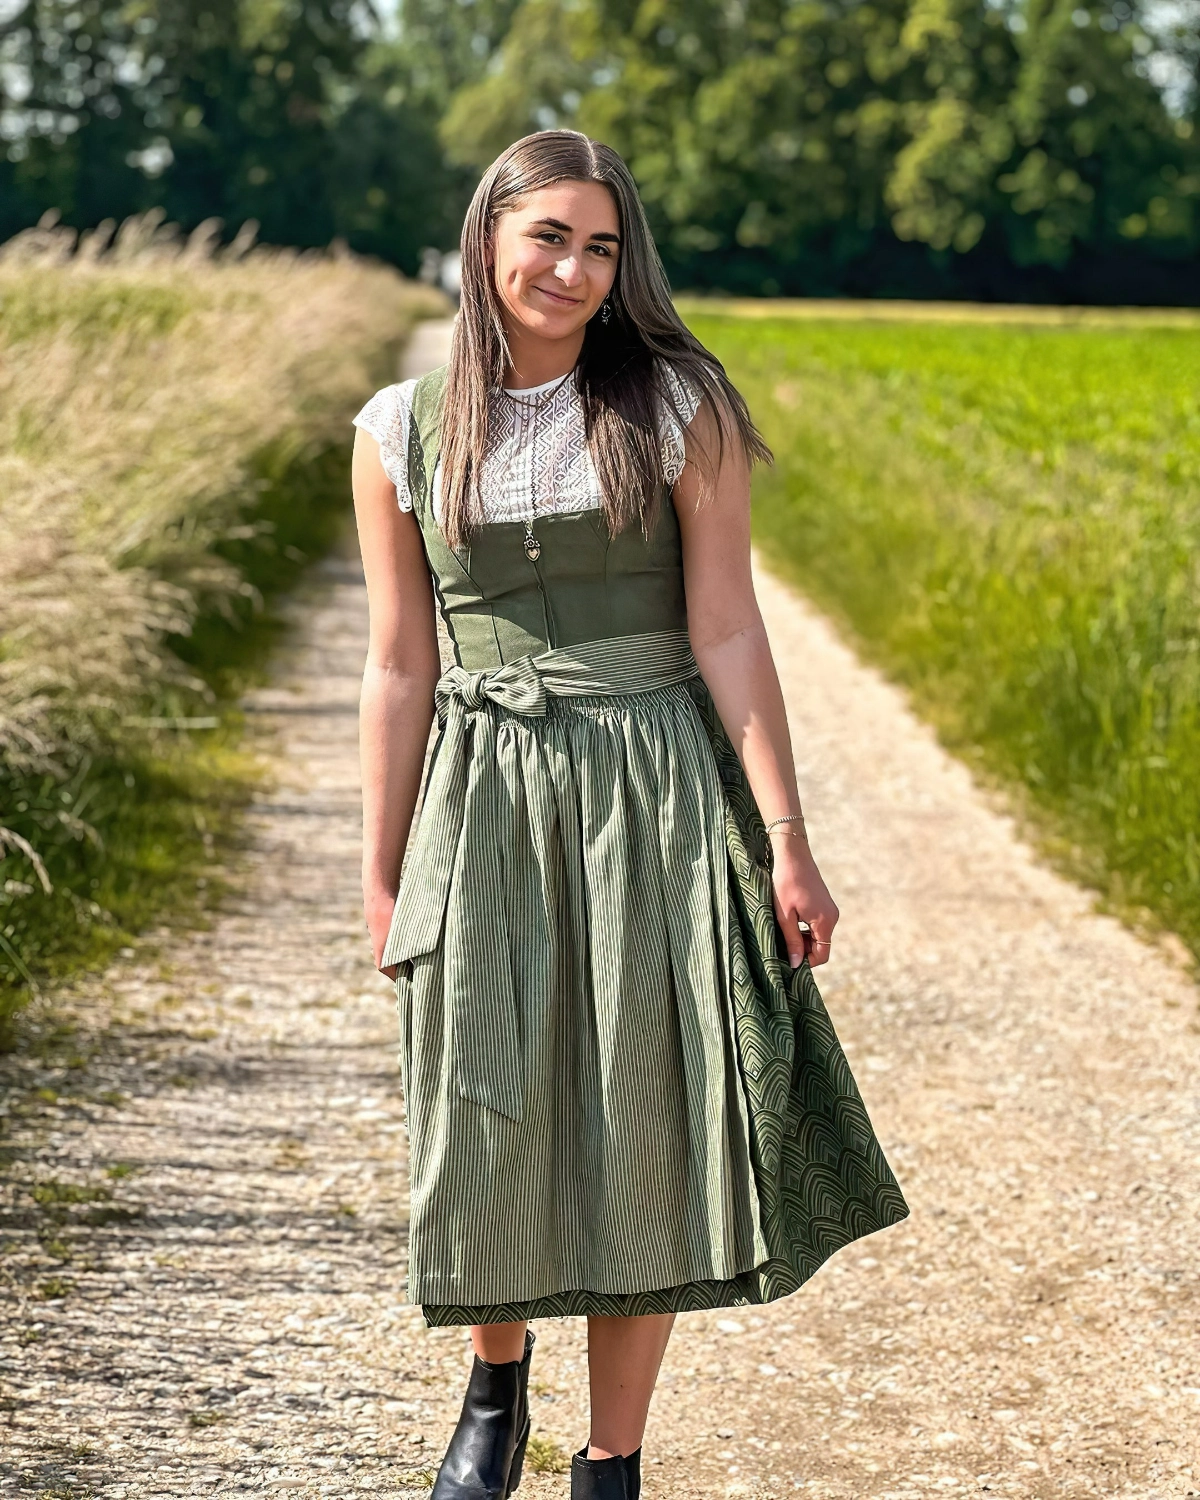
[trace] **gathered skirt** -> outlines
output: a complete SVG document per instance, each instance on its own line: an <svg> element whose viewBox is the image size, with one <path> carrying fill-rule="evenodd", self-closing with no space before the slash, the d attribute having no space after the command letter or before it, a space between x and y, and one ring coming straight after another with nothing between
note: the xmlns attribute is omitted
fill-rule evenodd
<svg viewBox="0 0 1200 1500"><path fill-rule="evenodd" d="M409 1295L432 1325L490 1322L575 1313L630 1314L766 1302L795 1290L841 1245L903 1219L908 1209L878 1143L807 963L791 970L774 914L765 832L744 774L701 679L609 696L551 697L535 715L484 698L459 712L460 821L436 879L444 887L424 934L399 949L397 992L411 1172ZM432 881L419 859L411 859L403 881Z"/></svg>

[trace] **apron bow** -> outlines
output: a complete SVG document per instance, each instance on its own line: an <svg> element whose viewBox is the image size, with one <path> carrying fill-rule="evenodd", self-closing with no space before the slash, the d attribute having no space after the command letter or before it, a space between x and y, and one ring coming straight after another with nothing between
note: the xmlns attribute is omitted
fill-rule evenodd
<svg viewBox="0 0 1200 1500"><path fill-rule="evenodd" d="M435 704L440 725L445 726L451 703L455 702L468 712L480 711L488 699L511 711L530 716L545 717L547 709L545 684L532 657L527 656L499 667L473 671L457 666L447 669L437 684L435 690Z"/></svg>
<svg viewBox="0 0 1200 1500"><path fill-rule="evenodd" d="M685 632L662 632L591 641L480 670L452 667L437 681L435 697L440 733L430 765L421 817L407 862L380 964L385 968L435 951L444 934L444 989L449 1037L449 1064L461 1095L517 1121L523 1116L524 1070L517 1001L509 952L500 845L484 819L465 816L469 799L483 807L501 808L504 795L492 739L475 731L490 702L514 713L542 719L547 715L547 696L615 696L661 689L688 680L699 673Z"/></svg>

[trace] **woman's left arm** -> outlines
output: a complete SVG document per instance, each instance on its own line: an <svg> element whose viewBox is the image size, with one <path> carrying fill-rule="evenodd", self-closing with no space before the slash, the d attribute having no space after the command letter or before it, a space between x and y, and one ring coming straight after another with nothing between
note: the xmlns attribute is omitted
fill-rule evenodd
<svg viewBox="0 0 1200 1500"><path fill-rule="evenodd" d="M681 529L689 632L692 648L721 720L740 759L764 821L801 814L784 699L753 587L750 554L750 469L735 430L727 433L719 467L715 420L704 405L688 430L689 459L673 492ZM813 967L827 961L838 912L802 833L803 823L788 822L772 833L774 902L793 968L807 955ZM714 483L702 500L696 450L713 455Z"/></svg>

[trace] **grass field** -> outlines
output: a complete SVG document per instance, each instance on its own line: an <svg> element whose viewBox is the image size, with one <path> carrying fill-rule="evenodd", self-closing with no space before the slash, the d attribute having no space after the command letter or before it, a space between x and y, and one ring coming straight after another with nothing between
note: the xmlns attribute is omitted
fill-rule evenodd
<svg viewBox="0 0 1200 1500"><path fill-rule="evenodd" d="M764 316L691 304L690 326L725 362L775 449L777 464L755 481L757 541L775 566L842 622L863 652L909 688L946 743L1013 790L1046 848L1129 917L1174 930L1200 955L1200 329L1183 319L1123 314L1084 322L1072 318L870 317Z"/></svg>
<svg viewBox="0 0 1200 1500"><path fill-rule="evenodd" d="M0 1046L11 1040L15 1009L44 981L101 958L151 919L195 908L220 875L218 853L254 774L237 749L237 720L229 705L273 637L270 603L331 540L348 503L349 418L365 395L390 378L397 349L416 318L441 301L383 268L347 259L264 250L220 252L201 233L186 245L149 215L77 247L70 233L49 226L0 247L0 821Z"/></svg>

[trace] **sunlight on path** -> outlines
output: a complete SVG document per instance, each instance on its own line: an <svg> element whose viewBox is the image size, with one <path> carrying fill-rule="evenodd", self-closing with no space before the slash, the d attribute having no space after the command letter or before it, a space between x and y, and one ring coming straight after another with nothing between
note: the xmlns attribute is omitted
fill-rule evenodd
<svg viewBox="0 0 1200 1500"><path fill-rule="evenodd" d="M808 607L764 574L760 594L787 694L813 842L845 914L823 986L880 1135L914 1207L911 1222L842 1253L799 1295L767 1309L684 1315L668 1353L648 1440L647 1500L747 1497L1124 1496L1136 1500L1197 1494L1200 1375L1195 1347L1198 1139L1196 993L1186 977L1110 921L1090 914L1088 897L1038 866L890 688L861 666ZM117 968L74 1009L121 1019L74 1069L28 1059L5 1063L13 1183L4 1201L4 1310L0 1317L0 1494L133 1497L285 1491L315 1496L423 1494L457 1413L467 1362L462 1331L428 1331L402 1300L406 1247L405 1160L391 990L371 967L360 910L356 703L365 637L365 593L351 547L319 568L295 606L296 640L250 708L278 765L278 787L254 808L246 877L210 933L171 939L158 956ZM586 1437L583 1325L543 1323L533 1370L536 1431L565 1453ZM421 329L403 373L445 358L445 324ZM521 1496L566 1496L566 1476L530 1474ZM81 1209L64 1184L101 1193Z"/></svg>

